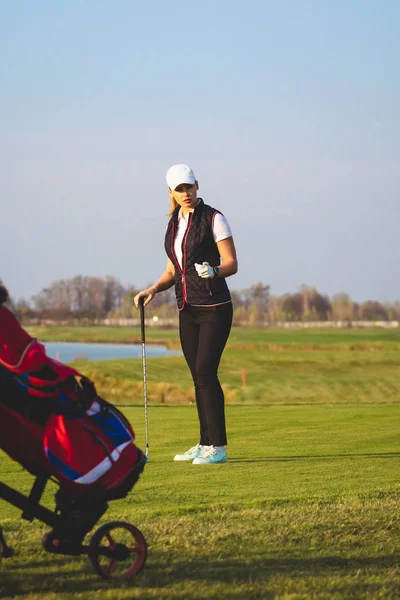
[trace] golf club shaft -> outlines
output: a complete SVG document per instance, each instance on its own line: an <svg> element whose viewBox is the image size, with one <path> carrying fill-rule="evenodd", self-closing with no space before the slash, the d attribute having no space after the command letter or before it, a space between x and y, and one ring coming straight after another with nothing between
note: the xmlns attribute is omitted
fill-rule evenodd
<svg viewBox="0 0 400 600"><path fill-rule="evenodd" d="M149 455L148 426L148 417L147 394L146 371L146 360L145 337L145 330L144 307L144 299L140 297L139 305L140 309L141 331L142 353L143 375L144 406L145 414L145 430L146 452L147 459Z"/></svg>

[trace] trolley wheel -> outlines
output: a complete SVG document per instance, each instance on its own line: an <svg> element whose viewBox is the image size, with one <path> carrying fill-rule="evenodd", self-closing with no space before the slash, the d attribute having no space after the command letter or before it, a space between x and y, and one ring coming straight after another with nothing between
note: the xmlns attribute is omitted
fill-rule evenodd
<svg viewBox="0 0 400 600"><path fill-rule="evenodd" d="M98 575L105 579L112 580L116 580L128 578L136 575L145 564L147 556L147 545L144 537L140 530L134 526L126 522L120 521L113 521L102 526L95 532L90 541L88 551L88 555L94 569Z"/></svg>

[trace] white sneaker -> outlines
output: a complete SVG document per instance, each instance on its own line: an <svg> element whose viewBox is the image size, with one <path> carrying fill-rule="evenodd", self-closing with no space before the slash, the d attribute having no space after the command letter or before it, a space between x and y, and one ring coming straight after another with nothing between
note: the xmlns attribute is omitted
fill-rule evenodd
<svg viewBox="0 0 400 600"><path fill-rule="evenodd" d="M174 461L192 461L201 455L203 451L204 447L203 445L197 444L197 445L189 449L189 450L182 454L178 454L174 456Z"/></svg>
<svg viewBox="0 0 400 600"><path fill-rule="evenodd" d="M200 455L193 460L193 464L210 464L227 463L227 455L226 451L224 447L207 446Z"/></svg>

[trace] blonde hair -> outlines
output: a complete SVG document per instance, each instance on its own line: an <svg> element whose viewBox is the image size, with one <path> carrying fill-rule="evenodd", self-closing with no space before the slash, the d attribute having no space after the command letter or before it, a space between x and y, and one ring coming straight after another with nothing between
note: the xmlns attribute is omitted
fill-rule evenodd
<svg viewBox="0 0 400 600"><path fill-rule="evenodd" d="M171 208L168 214L169 219L171 218L176 208L179 206L177 202L172 198L170 198L171 202Z"/></svg>

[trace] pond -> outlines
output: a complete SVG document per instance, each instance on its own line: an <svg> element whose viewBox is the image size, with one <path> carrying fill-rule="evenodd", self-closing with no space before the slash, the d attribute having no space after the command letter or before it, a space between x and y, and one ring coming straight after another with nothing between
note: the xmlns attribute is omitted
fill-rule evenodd
<svg viewBox="0 0 400 600"><path fill-rule="evenodd" d="M125 358L142 358L142 344L118 344L96 343L47 342L46 342L45 344L47 355L64 363L69 363L76 359L99 360L103 360ZM172 351L161 345L152 345L146 344L146 357L158 357L180 355L181 351Z"/></svg>

